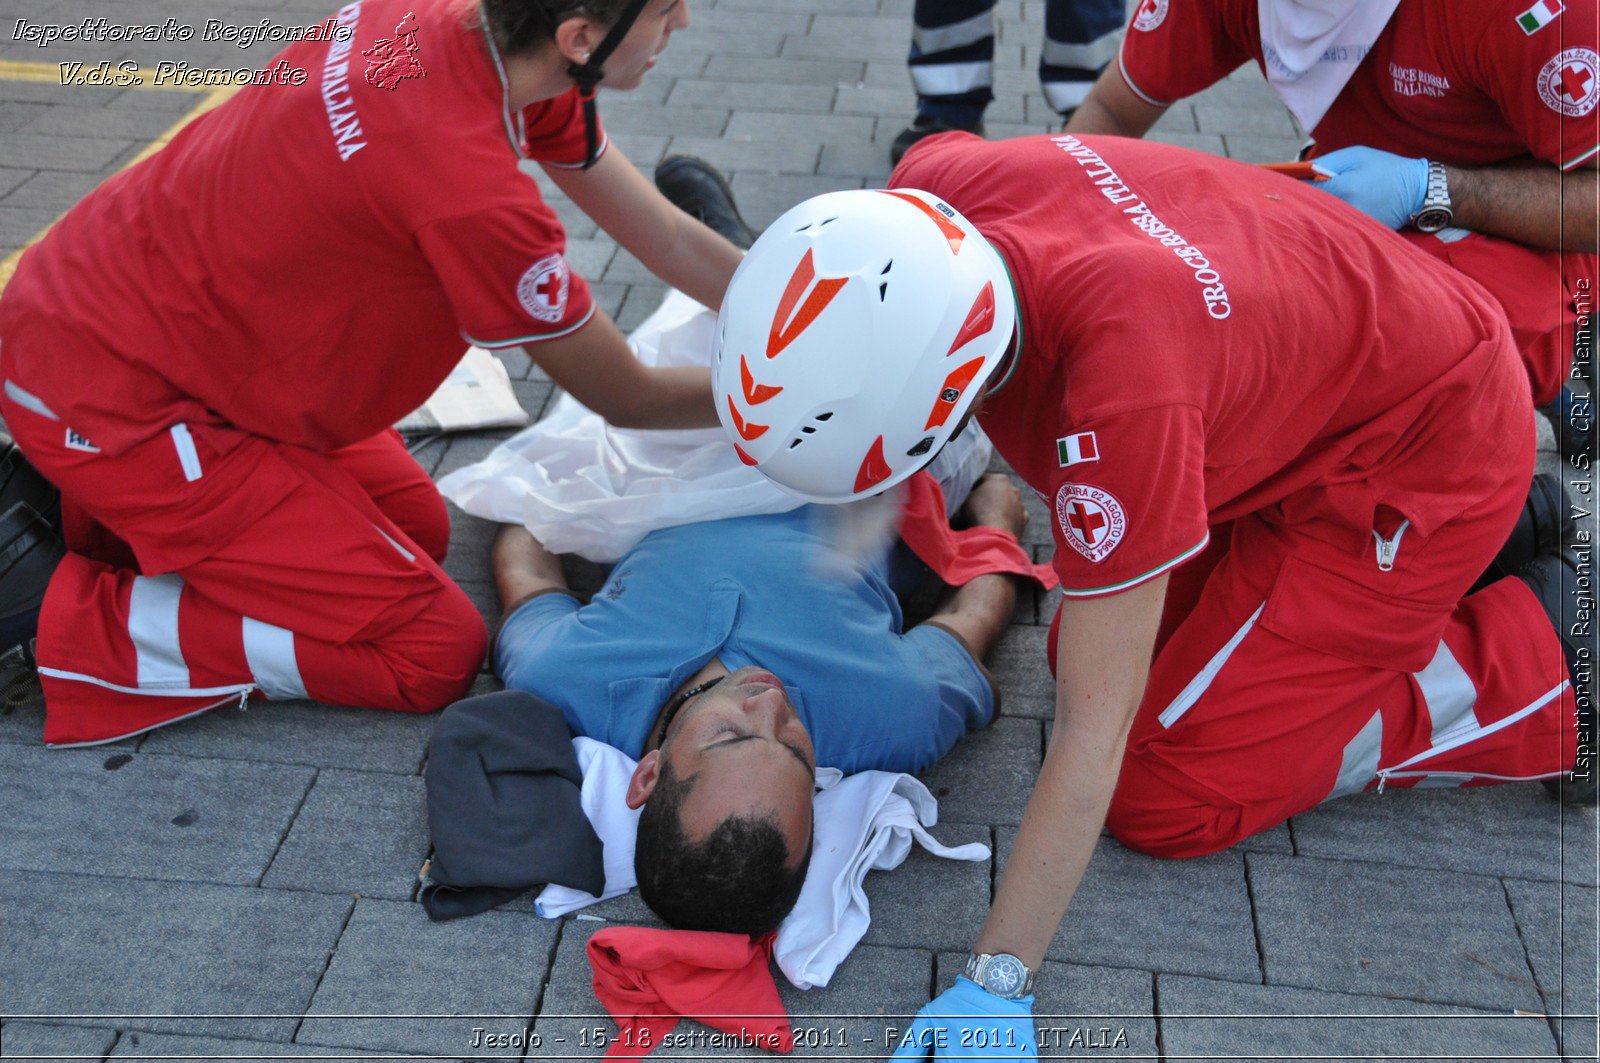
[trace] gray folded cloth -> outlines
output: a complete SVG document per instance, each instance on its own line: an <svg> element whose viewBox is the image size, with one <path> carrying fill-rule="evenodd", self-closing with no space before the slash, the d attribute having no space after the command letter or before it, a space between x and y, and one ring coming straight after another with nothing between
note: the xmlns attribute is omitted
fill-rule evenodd
<svg viewBox="0 0 1600 1063"><path fill-rule="evenodd" d="M473 915L499 905L536 886L555 883L598 895L604 892L603 847L580 804L582 777L572 743L572 733L561 711L529 693L506 691L461 700L445 709L431 739L425 776L429 824L435 853L420 898L431 920L440 921Z"/></svg>

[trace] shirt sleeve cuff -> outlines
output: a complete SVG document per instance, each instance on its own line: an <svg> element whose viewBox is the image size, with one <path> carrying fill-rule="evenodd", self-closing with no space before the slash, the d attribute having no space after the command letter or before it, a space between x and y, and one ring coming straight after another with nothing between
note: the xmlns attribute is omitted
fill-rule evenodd
<svg viewBox="0 0 1600 1063"><path fill-rule="evenodd" d="M918 628L927 628L941 632L953 640L963 652L987 685L991 696L991 711L985 727L1000 715L1001 703L1001 691L991 672L987 668L977 654L973 652L962 636L949 627L937 621L930 620L918 625Z"/></svg>
<svg viewBox="0 0 1600 1063"><path fill-rule="evenodd" d="M1600 143L1586 149L1570 159L1560 164L1560 169L1565 172L1573 169L1594 158L1600 151Z"/></svg>
<svg viewBox="0 0 1600 1063"><path fill-rule="evenodd" d="M1128 73L1121 51L1119 51L1118 60L1118 70L1126 86L1140 99L1151 106L1164 108L1172 106L1171 102L1158 100L1141 90Z"/></svg>
<svg viewBox="0 0 1600 1063"><path fill-rule="evenodd" d="M550 587L533 592L507 607L491 636L489 657L495 664L497 673L504 678L505 671L500 662L500 644L509 627L517 633L526 635L577 610L582 604L576 595L568 589Z"/></svg>
<svg viewBox="0 0 1600 1063"><path fill-rule="evenodd" d="M1107 596L1129 590L1155 578L1195 556L1206 548L1210 541L1209 529L1206 534L1198 544L1166 562L1129 579L1097 588L1081 589L1069 589L1063 583L1062 592L1064 597L1079 598L1089 598Z"/></svg>
<svg viewBox="0 0 1600 1063"><path fill-rule="evenodd" d="M552 332L545 332L494 340L487 340L473 336L464 330L459 334L471 345L490 350L522 345L560 338L571 334L588 324L598 308L592 304L581 319L564 329Z"/></svg>

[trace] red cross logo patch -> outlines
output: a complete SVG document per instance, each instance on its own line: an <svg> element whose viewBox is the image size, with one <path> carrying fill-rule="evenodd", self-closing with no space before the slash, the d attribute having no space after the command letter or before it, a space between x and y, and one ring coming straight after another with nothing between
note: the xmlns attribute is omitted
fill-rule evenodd
<svg viewBox="0 0 1600 1063"><path fill-rule="evenodd" d="M1582 117L1592 112L1600 98L1600 55L1588 48L1571 48L1560 52L1545 64L1538 76L1537 86L1541 98L1548 107L1560 114L1569 117Z"/></svg>
<svg viewBox="0 0 1600 1063"><path fill-rule="evenodd" d="M1169 6L1169 0L1141 0L1133 18L1133 27L1138 30L1147 32L1156 29L1165 19Z"/></svg>
<svg viewBox="0 0 1600 1063"><path fill-rule="evenodd" d="M1125 513L1119 501L1108 492L1088 485L1065 483L1058 490L1055 501L1055 510L1065 543L1093 564L1103 561L1115 548L1125 535L1127 527Z"/></svg>
<svg viewBox="0 0 1600 1063"><path fill-rule="evenodd" d="M539 321L552 324L560 321L565 313L570 281L570 272L563 256L557 252L542 257L522 275L517 286L517 295L520 303L529 315Z"/></svg>

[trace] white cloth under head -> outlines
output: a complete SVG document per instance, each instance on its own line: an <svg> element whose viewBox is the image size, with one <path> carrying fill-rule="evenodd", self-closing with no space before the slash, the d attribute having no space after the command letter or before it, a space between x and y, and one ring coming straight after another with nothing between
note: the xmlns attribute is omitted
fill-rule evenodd
<svg viewBox="0 0 1600 1063"><path fill-rule="evenodd" d="M442 494L470 514L502 523L521 524L552 552L577 554L602 564L616 561L652 530L699 521L784 512L803 504L740 461L721 427L689 430L633 430L614 428L565 393L545 418L495 448L484 460L446 475L438 484ZM710 366L717 315L681 293L671 289L658 309L634 331L629 341L643 365ZM976 424L944 448L928 469L943 485L950 513L959 506L987 465L993 448ZM872 526L869 519L851 523L852 528Z"/></svg>
<svg viewBox="0 0 1600 1063"><path fill-rule="evenodd" d="M989 858L989 847L979 842L948 848L926 831L937 823L937 802L923 784L907 774L867 770L844 778L836 768L818 768L813 810L814 850L797 905L780 926L774 951L780 970L799 989L825 986L870 926L870 906L862 884L869 871L896 868L908 857L913 840L938 857L973 862ZM580 802L603 844L606 887L601 897L559 885L547 885L535 901L536 912L553 919L626 892L636 885L633 867L639 812L626 808L625 795L636 762L613 747L580 736L573 743L584 778Z"/></svg>
<svg viewBox="0 0 1600 1063"><path fill-rule="evenodd" d="M1308 133L1320 122L1391 18L1400 0L1258 0L1261 40L1268 81Z"/></svg>

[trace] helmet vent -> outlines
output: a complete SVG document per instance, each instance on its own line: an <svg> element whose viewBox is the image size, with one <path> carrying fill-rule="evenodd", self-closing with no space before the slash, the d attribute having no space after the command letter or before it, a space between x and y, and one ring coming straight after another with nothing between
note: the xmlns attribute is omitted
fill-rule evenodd
<svg viewBox="0 0 1600 1063"><path fill-rule="evenodd" d="M830 419L834 414L830 411L828 412L820 413L815 416L815 420L824 422Z"/></svg>
<svg viewBox="0 0 1600 1063"><path fill-rule="evenodd" d="M837 220L837 216L833 216L825 219L817 223L819 228L823 227L832 222Z"/></svg>
<svg viewBox="0 0 1600 1063"><path fill-rule="evenodd" d="M824 423L831 419L834 413L833 411L826 411L812 416L812 423L801 426L798 433L789 444L788 449L793 449L805 441L806 437L816 433L820 423Z"/></svg>
<svg viewBox="0 0 1600 1063"><path fill-rule="evenodd" d="M886 301L887 282L885 281L879 284L880 298L880 302ZM880 277L886 276L892 268L893 264L892 258L880 272Z"/></svg>

